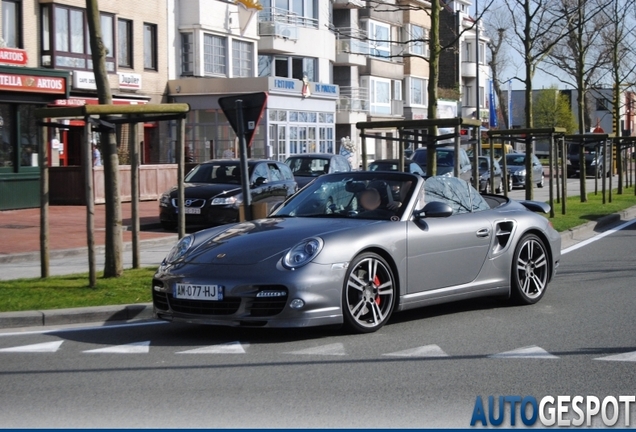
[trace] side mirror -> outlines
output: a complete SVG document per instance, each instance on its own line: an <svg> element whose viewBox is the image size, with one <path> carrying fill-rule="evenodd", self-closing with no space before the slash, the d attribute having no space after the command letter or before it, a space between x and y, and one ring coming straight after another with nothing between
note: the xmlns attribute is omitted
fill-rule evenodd
<svg viewBox="0 0 636 432"><path fill-rule="evenodd" d="M437 201L433 201L426 204L423 209L415 212L415 216L417 219L428 218L442 218L452 216L453 212L452 208L448 204L441 202Z"/></svg>
<svg viewBox="0 0 636 432"><path fill-rule="evenodd" d="M263 184L267 183L267 179L264 177L257 177L254 182L254 186L258 187L259 186L263 185Z"/></svg>

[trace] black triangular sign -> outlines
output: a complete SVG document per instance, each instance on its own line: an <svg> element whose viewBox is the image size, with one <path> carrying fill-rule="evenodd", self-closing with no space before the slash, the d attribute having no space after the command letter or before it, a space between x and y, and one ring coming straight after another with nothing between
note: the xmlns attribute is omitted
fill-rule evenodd
<svg viewBox="0 0 636 432"><path fill-rule="evenodd" d="M238 135L240 130L237 120L237 101L242 100L243 122L243 130L247 146L250 147L257 126L261 118L265 108L267 100L267 93L263 92L258 93L242 94L234 96L223 97L219 99L219 104L235 133Z"/></svg>

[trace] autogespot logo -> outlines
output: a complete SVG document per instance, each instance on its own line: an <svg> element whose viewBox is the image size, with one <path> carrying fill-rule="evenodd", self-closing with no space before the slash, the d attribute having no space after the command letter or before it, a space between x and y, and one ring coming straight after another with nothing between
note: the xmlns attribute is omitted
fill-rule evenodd
<svg viewBox="0 0 636 432"><path fill-rule="evenodd" d="M532 396L507 395L509 396L489 396L485 405L481 396L477 396L474 407L470 426L534 426L538 420L542 426L573 427L599 425L609 426L629 427L633 417L636 413L636 396L632 395L612 396L601 398L594 396L546 396L539 400Z"/></svg>

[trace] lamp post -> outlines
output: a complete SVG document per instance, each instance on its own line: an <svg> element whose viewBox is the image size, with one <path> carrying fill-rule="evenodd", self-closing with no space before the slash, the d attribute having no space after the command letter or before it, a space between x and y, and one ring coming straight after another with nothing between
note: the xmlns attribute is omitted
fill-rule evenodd
<svg viewBox="0 0 636 432"><path fill-rule="evenodd" d="M479 33L478 0L475 0L475 36L476 54L475 58L476 66L476 108L475 112L476 114L476 118L481 123L480 106L480 64ZM481 125L477 128L476 137L476 148L475 150L479 156L481 153Z"/></svg>

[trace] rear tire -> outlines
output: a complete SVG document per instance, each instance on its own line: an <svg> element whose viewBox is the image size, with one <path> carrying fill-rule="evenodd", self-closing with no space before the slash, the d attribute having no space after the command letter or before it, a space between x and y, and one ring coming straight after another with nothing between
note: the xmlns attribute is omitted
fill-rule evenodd
<svg viewBox="0 0 636 432"><path fill-rule="evenodd" d="M511 270L511 296L515 303L527 305L537 303L543 296L547 288L550 271L550 267L547 250L542 240L537 236L533 234L526 234L519 242L514 252Z"/></svg>
<svg viewBox="0 0 636 432"><path fill-rule="evenodd" d="M178 224L170 222L166 222L162 221L161 224L162 228L167 231L172 231L176 230Z"/></svg>

